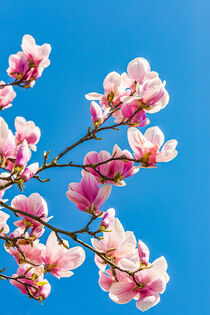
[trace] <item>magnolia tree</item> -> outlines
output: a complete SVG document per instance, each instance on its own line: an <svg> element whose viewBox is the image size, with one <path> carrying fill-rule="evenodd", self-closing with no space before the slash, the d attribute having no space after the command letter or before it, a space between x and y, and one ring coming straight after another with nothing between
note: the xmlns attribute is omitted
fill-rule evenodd
<svg viewBox="0 0 210 315"><path fill-rule="evenodd" d="M15 120L15 134L10 130L4 119L0 116L0 160L2 172L0 176L0 205L4 211L0 210L0 237L4 242L4 248L7 253L13 256L17 264L17 271L12 275L5 275L5 269L0 271L0 279L9 279L11 284L17 287L21 292L29 297L41 302L49 296L51 289L50 284L46 278L49 273L58 278L73 276L72 271L80 266L85 260L85 249L92 251L95 255L95 262L99 270L99 284L102 290L106 291L114 302L122 304L135 300L137 309L145 311L158 303L169 279L166 260L163 256L150 263L148 246L140 240L136 240L133 232L125 231L119 219L115 217L115 211L112 207L105 212L101 212L101 207L110 196L113 184L119 188L126 185L125 179L136 174L142 168L155 168L159 162L168 162L175 158L177 141L172 139L164 143L164 134L157 126L148 128L143 135L140 130L151 122L147 116L158 112L169 103L169 96L157 72L151 71L148 61L140 57L133 60L128 64L127 73L110 72L103 81L104 95L95 92L87 94L86 98L90 101L90 110L92 125L84 136L73 144L67 146L63 151L53 158L49 158L49 152L44 152L44 160L41 166L37 163L29 164L32 152L35 151L41 135L40 129L34 122L18 116ZM8 202L3 198L6 191L16 184L23 193L24 186L32 177L41 182L49 180L40 178L40 173L48 168L75 167L81 169L81 182L70 182L65 196L80 210L89 214L89 222L83 227L76 231L63 230L49 222L47 202L36 192L27 197L21 193ZM12 87L31 88L42 74L43 70L50 65L49 56L52 47L48 44L38 46L31 35L25 35L22 40L21 51L9 57L8 75L14 79L11 83L0 82L0 109L4 110L12 106L13 99L17 96ZM67 163L61 162L62 158L84 142L95 139L99 140L98 135L107 130L117 130L124 125L128 126L127 136L132 151L121 149L116 143L111 153L105 150L100 152L92 151L86 153L82 164L77 164L72 161ZM7 221L12 211L19 219L13 223L15 227L10 231ZM46 228L50 231L46 244L41 244L41 238ZM79 245L71 248L65 238L69 238ZM85 242L80 238L86 233L90 238L90 243ZM95 231L91 226L94 221L98 221L98 226Z"/></svg>

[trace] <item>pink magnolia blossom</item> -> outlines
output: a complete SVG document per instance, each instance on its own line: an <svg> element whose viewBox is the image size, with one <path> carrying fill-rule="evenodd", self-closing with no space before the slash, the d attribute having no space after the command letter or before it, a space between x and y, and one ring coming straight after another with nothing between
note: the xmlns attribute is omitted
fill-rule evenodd
<svg viewBox="0 0 210 315"><path fill-rule="evenodd" d="M23 195L19 195L14 198L11 203L11 206L17 209L36 216L47 222L49 221L51 217L47 219L48 214L48 210L46 201L37 193L34 193L27 197ZM43 225L34 219L31 218L26 215L20 215L24 218L14 223L17 227L24 228L27 226L32 228L30 235L31 236L35 236L39 237L44 232L44 228Z"/></svg>
<svg viewBox="0 0 210 315"><path fill-rule="evenodd" d="M110 224L111 224L115 217L115 209L111 208L107 210L104 215L102 221L100 225L100 230L104 230L108 228L109 228Z"/></svg>
<svg viewBox="0 0 210 315"><path fill-rule="evenodd" d="M154 261L151 268L142 270L136 273L135 274L136 283L127 273L127 278L123 279L118 282L114 282L110 287L110 291L109 295L111 299L115 302L119 304L123 304L127 303L133 299L137 300L136 305L139 310L145 311L154 306L161 300L159 294L161 294L165 291L166 285L169 280L169 276L166 272L167 268L167 263L164 257L160 257L160 258ZM138 284L137 286L136 281ZM130 267L130 261L129 264Z"/></svg>
<svg viewBox="0 0 210 315"><path fill-rule="evenodd" d="M7 220L8 220L10 216L6 213L0 210L0 235L3 235L8 233L9 231L9 226L7 224Z"/></svg>
<svg viewBox="0 0 210 315"><path fill-rule="evenodd" d="M37 171L39 168L39 163L33 163L31 164L24 169L20 176L21 179L25 182L26 182L35 175Z"/></svg>
<svg viewBox="0 0 210 315"><path fill-rule="evenodd" d="M118 281L123 281L123 280L127 281L127 274L123 272L121 272L117 269L115 269L115 276L113 273L111 268L105 271L99 270L99 284L102 290L106 292L109 292L112 284Z"/></svg>
<svg viewBox="0 0 210 315"><path fill-rule="evenodd" d="M104 121L108 114L109 110L110 109L105 109L105 111L103 111L103 110L100 105L99 105L94 101L92 101L90 105L90 108L91 118L95 127L99 127Z"/></svg>
<svg viewBox="0 0 210 315"><path fill-rule="evenodd" d="M23 278L19 280L23 283L21 283L14 280L10 280L10 283L19 288L22 293L26 295L28 295L28 291L24 285L24 283L29 285L28 287L32 295L36 298L40 300L44 300L45 299L49 296L51 289L51 287L47 280L43 279L43 275L40 275L40 271L39 267L37 268L32 267L30 264L24 264L19 267L17 271L17 274L13 274L13 278L18 277L24 276L27 278Z"/></svg>
<svg viewBox="0 0 210 315"><path fill-rule="evenodd" d="M141 265L142 264L146 266L149 264L149 250L145 243L140 240L138 242L138 252Z"/></svg>
<svg viewBox="0 0 210 315"><path fill-rule="evenodd" d="M123 100L126 103L130 103L132 102L137 105L143 105L145 111L151 113L155 113L161 110L167 105L169 101L169 97L168 93L165 88L166 81L162 82L156 72L150 70L150 66L147 60L143 58L137 58L133 60L128 64L128 75L130 79L134 80L132 87L131 86L132 95Z"/></svg>
<svg viewBox="0 0 210 315"><path fill-rule="evenodd" d="M143 109L138 112L136 111L139 109L139 104L138 104L135 99L132 103L125 103L121 106L120 110L116 111L112 116L115 117L115 122L120 123L123 121L125 121L125 122L130 119L130 120L128 123L128 125L132 126L136 125L134 126L144 127L150 123L150 121L146 116L146 114L144 110ZM136 113L134 116L135 111Z"/></svg>
<svg viewBox="0 0 210 315"><path fill-rule="evenodd" d="M134 153L135 158L141 161L143 167L155 167L156 162L167 162L175 158L178 153L175 149L177 145L177 140L170 140L166 142L160 152L160 149L164 142L164 135L157 125L156 127L152 127L147 129L144 135L136 128L128 128L128 140L131 147Z"/></svg>
<svg viewBox="0 0 210 315"><path fill-rule="evenodd" d="M115 106L119 104L120 102L120 98L126 94L127 96L126 89L126 88L130 86L131 82L125 73L121 75L116 72L110 72L105 78L103 84L104 90L104 94L105 95L94 92L85 95L88 100L100 100L100 101L102 108L109 106Z"/></svg>
<svg viewBox="0 0 210 315"><path fill-rule="evenodd" d="M40 128L34 125L36 124L32 121L26 121L24 117L16 117L15 122L16 133L15 134L15 140L17 145L21 143L25 140L26 140L30 148L35 151L37 150L36 145L39 141L41 135Z"/></svg>
<svg viewBox="0 0 210 315"><path fill-rule="evenodd" d="M51 46L48 44L43 44L42 46L36 45L36 43L34 39L31 35L24 35L22 40L22 44L21 46L23 51L26 55L28 57L29 63L30 64L31 62L34 66L32 70L31 76L35 79L39 78L42 74L43 70L50 65L50 61L48 58L51 51Z"/></svg>
<svg viewBox="0 0 210 315"><path fill-rule="evenodd" d="M130 79L131 79L141 84L144 80L147 75L150 71L150 67L149 63L146 59L139 57L138 57L128 63L127 71Z"/></svg>
<svg viewBox="0 0 210 315"><path fill-rule="evenodd" d="M24 140L21 144L17 146L16 156L15 165L15 169L21 169L26 166L27 163L31 157L31 152L29 148L28 144L26 140Z"/></svg>
<svg viewBox="0 0 210 315"><path fill-rule="evenodd" d="M122 225L116 217L112 222L109 227L110 232L103 232L103 239L99 241L93 237L91 240L93 247L101 253L106 253L106 258L118 265L119 261L123 258L130 258L136 255L136 240L133 232L127 231L125 232ZM107 264L97 255L95 255L95 262L101 270L105 270Z"/></svg>
<svg viewBox="0 0 210 315"><path fill-rule="evenodd" d="M95 167L100 173L96 171L92 168L87 167L86 169L95 176L98 181L104 183L110 183L114 185L121 186L125 185L123 179L131 176L137 173L140 170L134 166L134 162L132 161L116 160L112 160L108 162ZM102 151L98 153L94 151L88 152L85 156L84 161L84 165L91 164L97 164L109 160L114 156L115 158L124 156L126 160L126 157L132 160L133 156L129 151L125 150L121 150L119 146L115 144L112 155L106 151ZM106 177L108 179L104 179L100 174ZM85 172L83 170L83 175Z"/></svg>
<svg viewBox="0 0 210 315"><path fill-rule="evenodd" d="M6 109L12 106L11 102L13 101L16 96L16 93L14 91L12 86L6 86L2 88L0 88L0 110ZM0 85L4 85L5 83L6 82L0 81Z"/></svg>
<svg viewBox="0 0 210 315"><path fill-rule="evenodd" d="M16 79L22 79L23 77L27 78L27 72L29 68L29 60L27 56L27 55L22 52L18 52L17 54L10 55L9 60L9 67L7 70L8 75Z"/></svg>
<svg viewBox="0 0 210 315"><path fill-rule="evenodd" d="M149 105L149 106L148 110L147 108L144 110L150 113L155 113L166 107L169 101L169 97L168 93L165 88L166 81L162 82L158 77L154 77L156 78L149 79L145 81L140 89L141 94L142 92L143 97L140 99L143 104Z"/></svg>
<svg viewBox="0 0 210 315"><path fill-rule="evenodd" d="M78 209L88 212L93 213L96 215L100 214L100 209L102 205L108 198L111 192L111 186L103 186L101 189L97 181L93 175L89 173L85 172L82 178L81 183L70 183L69 185L69 189L66 194L69 199L73 202L74 202Z"/></svg>
<svg viewBox="0 0 210 315"><path fill-rule="evenodd" d="M24 35L22 41L22 46L23 52L19 52L15 55L11 55L9 58L9 67L7 70L8 74L12 77L19 80L26 84L26 88L34 85L36 80L41 76L44 69L49 66L50 62L49 58L48 58L51 51L51 47L48 43L41 46L37 45L34 39L31 35Z"/></svg>
<svg viewBox="0 0 210 315"><path fill-rule="evenodd" d="M43 260L45 264L45 270L49 272L53 275L58 278L63 277L69 277L73 275L73 272L69 270L77 269L85 260L85 252L82 247L79 246L68 249L69 245L66 240L62 240L65 247L57 241L57 238L54 232L51 232L50 236L49 236L46 244L46 248Z"/></svg>

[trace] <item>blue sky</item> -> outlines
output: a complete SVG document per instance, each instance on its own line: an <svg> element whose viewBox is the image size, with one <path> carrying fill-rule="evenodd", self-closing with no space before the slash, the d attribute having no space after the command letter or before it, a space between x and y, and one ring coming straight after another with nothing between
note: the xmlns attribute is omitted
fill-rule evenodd
<svg viewBox="0 0 210 315"><path fill-rule="evenodd" d="M42 134L37 153L33 154L32 161L42 161L41 155L44 150L50 149L54 155L83 135L90 124L89 104L83 95L92 91L102 92L102 83L106 74L111 71L124 72L129 61L139 56L147 58L151 64L153 70L159 72L161 78L167 80L167 89L170 95L170 103L164 110L151 116L151 126L159 125L166 135L166 139L176 138L179 143L178 147L179 155L173 162L159 165L156 170L142 170L135 176L127 180L127 186L123 188L114 187L111 196L103 208L114 207L125 229L134 231L136 236L146 242L150 249L152 260L164 254L169 264L168 271L171 279L159 305L147 312L148 314L175 315L207 315L209 290L208 275L208 249L209 196L209 165L207 160L209 156L208 120L209 116L209 51L208 47L209 29L209 1L187 0L168 1L160 0L145 1L139 0L76 1L68 0L58 1L52 0L20 1L2 1L0 8L1 17L0 22L0 75L2 80L10 80L6 74L9 54L18 52L23 34L32 34L39 44L47 42L52 45L51 66L46 70L33 89L27 90L16 89L17 95L12 108L1 113L11 128L14 128L14 118L18 115L34 121L41 128ZM48 278L52 285L52 291L44 306L29 300L7 282L0 282L2 315L69 314L117 314L140 313L132 302L126 305L118 305L111 301L98 285L98 271L93 261L93 255L87 252L87 258L84 264L75 271L75 275L69 279L57 280L50 276ZM27 196L34 192L38 192L47 200L50 214L54 216L52 223L70 230L85 224L89 217L81 212L64 196L69 182L80 180L80 171L71 169L49 170L41 175L53 178L49 183L40 184L33 180L27 184L24 192ZM68 158L80 163L88 150L111 150L114 144L118 143L121 147L129 149L125 127L118 132L103 134L103 142L90 142L73 151ZM11 256L1 255L1 267L7 266L7 273L15 272L16 268ZM10 199L20 192L15 189L7 194Z"/></svg>

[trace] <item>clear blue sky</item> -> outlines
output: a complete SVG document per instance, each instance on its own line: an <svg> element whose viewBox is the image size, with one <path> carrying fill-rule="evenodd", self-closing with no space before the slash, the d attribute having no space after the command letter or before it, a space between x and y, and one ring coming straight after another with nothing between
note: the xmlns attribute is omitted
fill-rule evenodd
<svg viewBox="0 0 210 315"><path fill-rule="evenodd" d="M159 72L161 78L167 80L167 88L170 94L170 102L166 109L151 117L151 126L158 125L165 133L167 139L177 138L179 155L173 162L161 165L155 170L142 170L135 176L129 179L125 188L114 188L105 208L115 206L118 216L127 230L133 230L137 238L141 238L150 247L152 260L164 254L168 262L171 279L159 305L147 312L148 314L173 315L208 315L207 306L209 293L208 244L207 237L209 217L208 179L209 173L209 140L208 133L209 103L209 26L209 1L189 0L166 1L162 0L134 0L78 1L66 0L58 1L53 0L19 1L1 1L0 12L0 78L9 81L5 72L8 64L8 55L19 50L22 36L27 33L33 35L39 43L49 42L52 46L51 65L44 73L33 89L26 90L16 89L17 95L13 107L2 113L12 129L14 118L18 115L34 121L43 130L37 153L33 154L33 161L41 160L41 154L46 149L52 149L52 156L84 134L90 123L89 104L83 95L92 91L102 92L102 81L107 73L114 70L120 72L126 71L127 62L141 55L149 60L153 69ZM76 270L72 278L60 280L48 277L52 285L51 295L42 306L22 295L16 288L5 282L0 282L1 302L1 315L70 314L122 314L139 314L133 302L126 305L118 305L111 301L98 285L98 272L91 253L87 253L87 258L83 266ZM42 184L32 181L26 186L25 195L37 191L47 200L50 214L54 216L53 224L72 230L86 223L89 217L75 208L66 198L65 194L69 182L79 180L81 175L78 170L62 169L47 172L41 176L53 176L50 183ZM110 137L110 133L104 134L103 142L93 142L85 144L73 152L69 158L81 163L86 151L105 149L110 150L116 142L124 148L129 148L125 128ZM7 266L7 273L15 272L15 265L10 256L1 254L1 267ZM13 197L19 190L8 192L9 199Z"/></svg>

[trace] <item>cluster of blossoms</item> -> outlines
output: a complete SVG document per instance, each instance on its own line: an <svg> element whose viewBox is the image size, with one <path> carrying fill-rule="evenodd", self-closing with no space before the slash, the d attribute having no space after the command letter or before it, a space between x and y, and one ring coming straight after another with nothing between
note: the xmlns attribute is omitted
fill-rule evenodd
<svg viewBox="0 0 210 315"><path fill-rule="evenodd" d="M41 46L37 45L33 37L29 35L24 35L22 41L22 46L21 44L22 51L20 51L16 54L11 55L9 58L9 68L6 70L9 76L16 80L11 84L7 84L6 85L4 81L0 81L0 110L6 109L12 106L11 102L13 101L16 96L16 94L13 89L12 85L17 85L26 88L32 87L37 79L41 77L43 70L50 65L49 55L51 51L51 47L48 43Z"/></svg>
<svg viewBox="0 0 210 315"><path fill-rule="evenodd" d="M177 140L169 140L164 145L164 134L157 126L149 128L143 133L135 127L144 127L151 122L145 115L161 111L168 103L169 97L165 87L165 82L161 81L157 73L151 70L148 61L143 58L136 58L128 64L127 73L119 74L115 72L109 73L103 81L104 94L92 93L87 94L86 98L91 101L90 110L93 128L88 127L88 133L73 145L69 146L48 164L49 152L44 154L44 164L39 167L39 163L28 164L31 157L31 151L36 151L36 146L40 139L41 132L34 122L28 121L22 117L15 117L15 134L12 133L4 119L0 116L0 165L3 171L0 175L0 205L20 218L14 224L16 229L11 232L7 222L10 217L7 213L0 210L0 239L5 241L4 247L7 253L13 256L18 266L17 272L10 277L4 275L0 271L0 279L7 279L23 293L36 300L41 301L49 296L51 287L45 276L50 273L57 278L73 276L72 271L80 266L85 260L85 250L80 246L70 247L67 241L59 236L63 234L84 247L92 250L95 254L95 262L99 270L99 284L103 291L109 292L109 296L115 303L124 304L134 299L139 310L145 311L158 303L169 279L167 272L167 263L163 256L150 263L149 258L149 249L141 240L137 242L133 232L124 230L112 207L104 212L103 205L111 195L112 185L122 187L126 185L126 178L133 176L142 168L155 168L158 162L167 162L176 157ZM90 220L85 227L73 232L65 231L55 227L49 223L48 209L46 201L38 193L34 193L27 197L22 194L14 197L10 206L2 199L7 189L16 184L22 191L25 183L33 177L41 180L37 174L44 170L54 167L75 167L81 168L81 182L70 182L66 196L77 208L90 216ZM38 46L32 36L24 35L22 42L22 51L9 57L9 67L6 72L15 80L11 83L0 82L0 109L9 108L16 94L11 86L19 86L25 88L32 87L50 62L48 58L51 50L50 44ZM104 150L99 152L93 151L86 153L82 164L65 163L59 165L59 160L72 149L87 140L97 139L96 134L107 129L114 129L122 125L129 126L127 134L131 152L115 144L111 153ZM41 243L41 238L47 226L51 231L46 244ZM92 247L77 237L85 233L90 236ZM90 225L95 219L99 222L98 227L95 231L91 230ZM115 124L107 127L101 126L113 117Z"/></svg>
<svg viewBox="0 0 210 315"><path fill-rule="evenodd" d="M115 303L124 304L132 300L137 300L136 305L141 311L145 311L158 303L160 299L159 294L163 293L169 280L169 276L166 272L167 268L167 264L164 257L160 257L152 263L149 262L149 249L140 239L137 246L135 237L133 232L127 231L125 232L121 224L118 219L115 219L109 228L112 232L103 234L103 239L99 241L95 239L91 240L94 247L101 253L106 253L107 258L115 263L119 268L114 271L110 268L106 270L106 266L103 261L96 254L95 261L99 269L99 284L103 290L109 292L109 296ZM127 270L127 273L121 270Z"/></svg>
<svg viewBox="0 0 210 315"><path fill-rule="evenodd" d="M113 114L115 121L119 123L123 120L129 120L129 125L143 127L149 124L150 120L146 117L146 113L156 113L165 107L169 101L169 95L165 88L166 81L162 82L159 77L157 72L151 71L148 61L143 58L136 58L129 63L127 69L127 73L118 74L117 72L112 72L107 75L103 82L104 94L95 93L95 92L87 94L86 97L88 100L92 100L90 108L91 110L92 120L95 126L99 126L106 118L109 112L110 108L115 108L116 110ZM95 102L95 100L100 100L100 105Z"/></svg>
<svg viewBox="0 0 210 315"><path fill-rule="evenodd" d="M27 121L22 117L16 117L15 122L15 134L12 133L5 121L1 116L0 119L0 167L9 173L4 172L0 174L1 180L3 182L5 182L6 178L10 178L20 184L27 181L32 177L33 177L38 169L39 165L37 162L27 166L27 164L31 157L31 150L36 151L36 145L39 141L40 137L40 129L31 121ZM2 198L5 190L1 190L0 198Z"/></svg>
<svg viewBox="0 0 210 315"><path fill-rule="evenodd" d="M8 253L12 255L19 266L17 273L13 275L13 278L19 277L20 282L12 279L11 283L20 289L23 294L28 294L28 287L29 287L32 296L36 299L40 301L47 298L49 296L51 289L49 282L43 278L46 273L50 273L57 278L65 277L69 277L73 275L72 269L73 270L81 265L85 259L85 252L82 247L78 246L70 248L67 240L57 239L56 233L52 231L47 240L46 245L40 243L40 238L43 234L45 230L43 225L36 220L26 215L22 215L22 219L13 223L17 228L8 236L11 240L16 239L15 243L11 241L7 240L5 244L5 248ZM28 214L42 219L43 221L47 222L52 218L48 218L48 209L46 201L37 193L33 193L28 198L23 195L19 195L14 198L11 203L11 206ZM0 222L2 222L2 234L4 231L4 235L10 231L6 223L8 216L1 211L0 216ZM26 287L25 283L29 285Z"/></svg>

